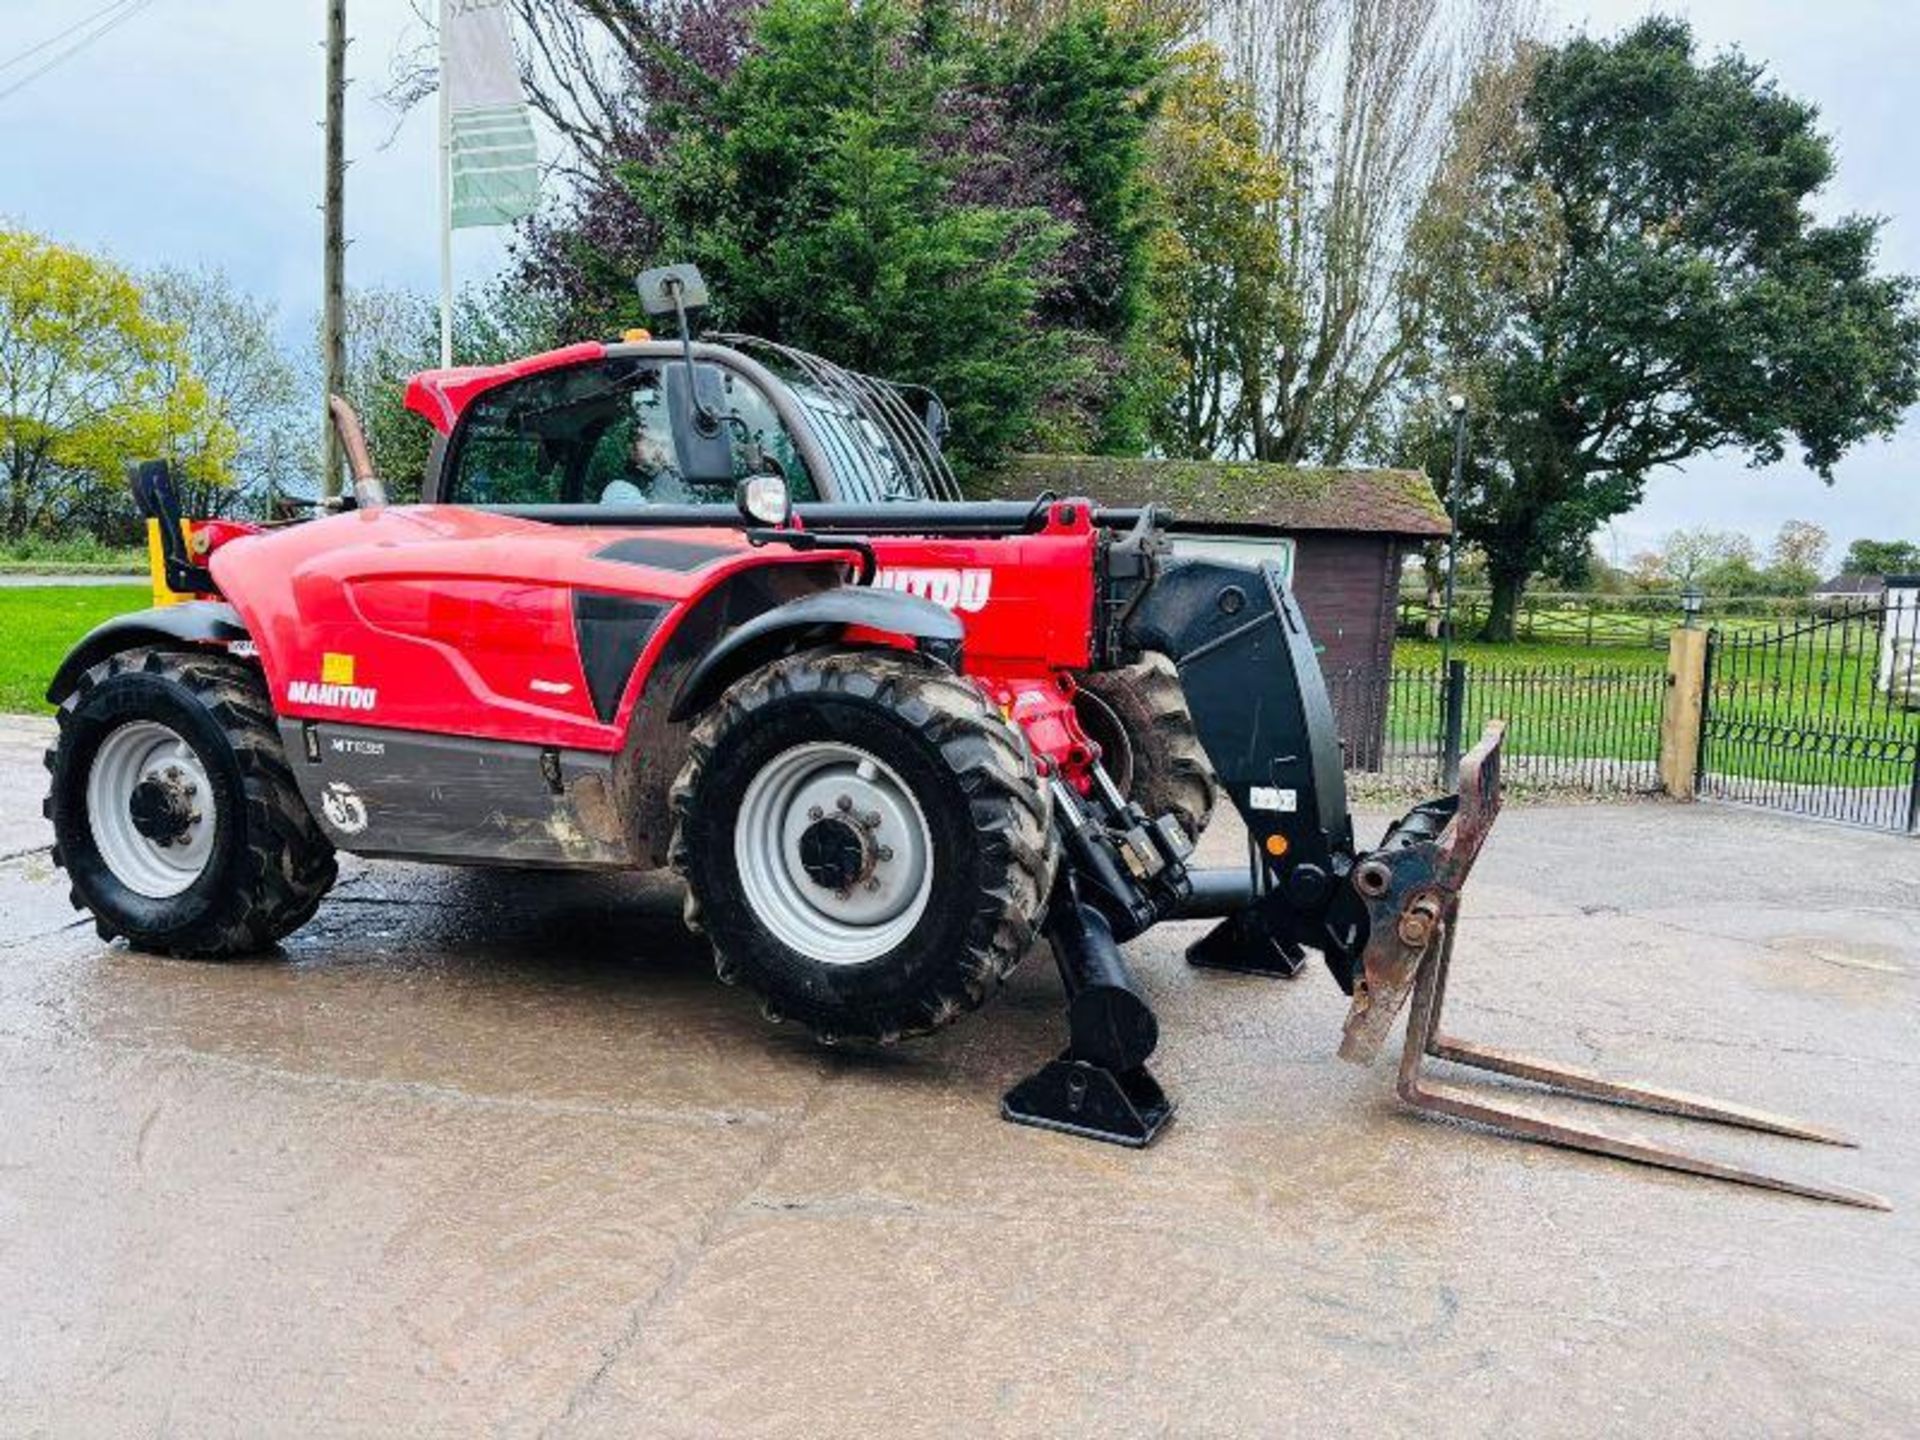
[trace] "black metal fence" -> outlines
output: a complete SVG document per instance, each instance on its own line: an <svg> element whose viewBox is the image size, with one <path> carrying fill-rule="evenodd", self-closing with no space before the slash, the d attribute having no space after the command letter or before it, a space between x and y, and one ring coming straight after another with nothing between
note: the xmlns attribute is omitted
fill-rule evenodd
<svg viewBox="0 0 1920 1440"><path fill-rule="evenodd" d="M1920 833L1920 591L1920 584L1883 599L1763 632L1714 632L1709 636L1699 762L1700 792L1707 796L1899 832Z"/></svg>
<svg viewBox="0 0 1920 1440"><path fill-rule="evenodd" d="M1505 719L1509 730L1502 775L1514 787L1598 794L1641 793L1657 789L1661 717L1667 685L1664 669L1566 664L1496 667L1455 660L1448 666L1395 667L1388 673L1361 670L1329 675L1329 687L1350 772L1385 786L1420 790L1452 788L1462 750L1475 742L1489 719Z"/></svg>

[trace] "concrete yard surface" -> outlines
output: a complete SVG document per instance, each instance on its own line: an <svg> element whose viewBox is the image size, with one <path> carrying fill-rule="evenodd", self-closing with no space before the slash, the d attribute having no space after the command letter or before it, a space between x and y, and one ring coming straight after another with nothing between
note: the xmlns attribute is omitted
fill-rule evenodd
<svg viewBox="0 0 1920 1440"><path fill-rule="evenodd" d="M1317 963L1293 983L1193 971L1180 952L1202 927L1170 924L1128 950L1163 1025L1155 1069L1181 1111L1155 1147L1137 1153L1003 1124L998 1095L1060 1045L1058 985L1043 949L986 1009L935 1038L877 1053L820 1051L713 978L708 953L679 927L679 890L663 877L586 879L345 862L341 886L278 957L236 965L169 961L102 944L71 910L39 816L45 724L0 723L0 1432L11 1435L1387 1435L1916 1434L1920 1412L1920 843L1721 807L1516 807L1497 826L1470 892L1450 1000L1450 1028L1471 1037L1832 1123L1860 1140L1851 1151L1570 1104L1554 1108L1800 1175L1884 1193L1896 1209L1875 1214L1539 1147L1406 1113L1393 1099L1391 1059L1363 1071L1334 1058L1345 1001ZM1231 858L1238 837L1219 825L1209 847Z"/></svg>

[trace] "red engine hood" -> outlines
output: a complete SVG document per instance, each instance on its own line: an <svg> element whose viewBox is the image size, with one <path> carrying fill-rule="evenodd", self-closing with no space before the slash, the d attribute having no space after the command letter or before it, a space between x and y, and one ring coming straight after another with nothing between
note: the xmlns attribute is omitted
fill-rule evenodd
<svg viewBox="0 0 1920 1440"><path fill-rule="evenodd" d="M576 594L630 598L655 618L647 653L665 640L688 604L745 565L821 563L818 557L752 547L737 530L700 528L650 530L557 526L455 507L390 507L346 514L231 541L210 558L214 576L252 635L278 710L284 715L600 750L617 749L635 697L631 684L611 719L599 715L588 692L576 621Z"/></svg>

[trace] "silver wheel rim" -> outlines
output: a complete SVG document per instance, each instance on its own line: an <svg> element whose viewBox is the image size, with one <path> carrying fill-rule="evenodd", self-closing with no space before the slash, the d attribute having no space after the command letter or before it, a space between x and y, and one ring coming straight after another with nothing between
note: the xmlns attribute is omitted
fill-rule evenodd
<svg viewBox="0 0 1920 1440"><path fill-rule="evenodd" d="M933 881L933 843L925 816L910 789L893 769L863 749L835 742L810 742L771 757L747 786L736 818L734 852L743 891L756 917L783 945L827 964L853 965L879 958L904 941L927 910ZM823 883L807 870L803 838L822 825L845 828L831 832L849 848L860 846L863 868L852 884L839 886Z"/></svg>
<svg viewBox="0 0 1920 1440"><path fill-rule="evenodd" d="M94 844L103 862L119 882L143 897L164 899L184 892L203 873L211 856L218 825L209 778L199 757L180 735L161 723L141 720L128 722L111 731L99 745L89 768L86 791L88 821ZM159 840L141 829L134 810L143 786L181 808L177 834Z"/></svg>

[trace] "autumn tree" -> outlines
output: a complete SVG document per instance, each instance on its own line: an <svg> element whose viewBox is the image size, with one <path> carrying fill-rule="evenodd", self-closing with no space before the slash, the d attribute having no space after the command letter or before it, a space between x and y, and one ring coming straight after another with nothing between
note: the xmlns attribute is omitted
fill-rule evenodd
<svg viewBox="0 0 1920 1440"><path fill-rule="evenodd" d="M1440 373L1474 399L1472 462L1461 509L1463 534L1485 550L1493 592L1486 638L1510 639L1517 601L1530 576L1584 550L1594 529L1638 503L1653 472L1704 453L1735 449L1761 465L1781 459L1791 444L1823 479L1859 440L1890 432L1920 391L1920 329L1912 278L1875 273L1879 220L1854 216L1819 224L1807 205L1833 175L1833 153L1811 107L1780 92L1757 65L1734 53L1700 63L1685 22L1652 18L1610 42L1581 38L1522 58L1530 79L1514 96L1512 139L1476 181L1470 221L1454 230L1450 266L1458 302L1437 307L1432 334Z"/></svg>
<svg viewBox="0 0 1920 1440"><path fill-rule="evenodd" d="M1768 550L1768 572L1773 588L1789 593L1809 593L1822 577L1831 543L1829 533L1822 527L1810 521L1791 519L1781 525Z"/></svg>
<svg viewBox="0 0 1920 1440"><path fill-rule="evenodd" d="M1271 381L1247 414L1243 449L1254 458L1295 463L1310 459L1335 465L1373 447L1391 395L1419 354L1428 294L1421 277L1430 257L1413 241L1416 224L1444 175L1452 120L1462 112L1472 81L1534 24L1528 0L1228 0L1217 9L1213 29L1227 57L1230 74L1251 93L1264 148L1289 183L1277 216L1281 256L1295 292L1294 310L1274 350Z"/></svg>
<svg viewBox="0 0 1920 1440"><path fill-rule="evenodd" d="M186 513L216 517L246 503L271 510L278 495L296 489L313 463L312 405L301 384L298 367L281 346L275 306L238 289L224 271L163 268L145 278L148 311L180 337L176 352L160 368L159 384L170 391L192 377L204 390L206 406L180 419L191 427L166 435L163 452L173 463Z"/></svg>
<svg viewBox="0 0 1920 1440"><path fill-rule="evenodd" d="M1151 173L1163 222L1154 242L1153 271L1161 338L1178 363L1154 428L1154 440L1168 454L1199 459L1242 452L1277 393L1286 339L1298 325L1294 291L1281 240L1280 213L1286 193L1286 175L1261 143L1259 124L1246 89L1228 76L1218 50L1201 44L1180 56L1154 136Z"/></svg>
<svg viewBox="0 0 1920 1440"><path fill-rule="evenodd" d="M179 331L150 313L135 278L114 265L25 231L0 229L0 530L8 539L81 525L102 538L129 538L132 513L122 479L128 462L168 453L172 437L193 436L187 457L215 484L224 480L235 437L210 408L206 388L193 371Z"/></svg>

